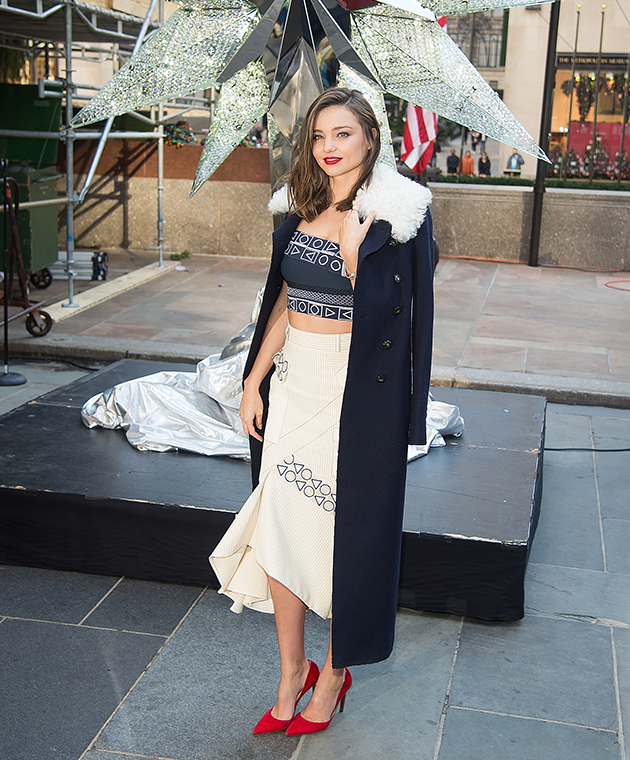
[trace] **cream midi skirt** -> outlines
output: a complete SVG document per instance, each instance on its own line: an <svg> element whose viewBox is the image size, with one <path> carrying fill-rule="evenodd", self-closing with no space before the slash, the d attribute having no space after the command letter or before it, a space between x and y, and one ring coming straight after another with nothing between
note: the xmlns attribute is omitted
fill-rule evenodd
<svg viewBox="0 0 630 760"><path fill-rule="evenodd" d="M340 413L345 383L351 334L325 335L302 331L288 326L285 346L274 358L276 370L271 380L268 417L265 431L259 483L209 558L221 585L219 591L233 600L232 610L239 613L244 606L264 612L274 612L267 575L274 578L288 588L322 618L330 618L332 609L332 576L336 479Z"/></svg>

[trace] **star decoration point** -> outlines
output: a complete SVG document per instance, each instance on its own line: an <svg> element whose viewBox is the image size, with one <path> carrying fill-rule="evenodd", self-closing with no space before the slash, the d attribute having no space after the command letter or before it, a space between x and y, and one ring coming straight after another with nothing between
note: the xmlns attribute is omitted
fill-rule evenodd
<svg viewBox="0 0 630 760"><path fill-rule="evenodd" d="M220 94L190 195L196 192L262 116L267 113L271 148L276 145L290 146L310 103L322 89L309 14L318 19L340 63L339 84L360 90L373 106L382 130L382 162L395 165L383 95L389 93L544 160L548 158L437 21L439 16L530 5L534 0L348 0L339 3L349 9L351 35L346 35L322 0L272 0L263 15L249 0L183 0L174 14L144 42L142 46L71 122L73 127L81 126L163 102L214 86L220 87ZM260 57L284 7L288 6L276 70L270 86Z"/></svg>

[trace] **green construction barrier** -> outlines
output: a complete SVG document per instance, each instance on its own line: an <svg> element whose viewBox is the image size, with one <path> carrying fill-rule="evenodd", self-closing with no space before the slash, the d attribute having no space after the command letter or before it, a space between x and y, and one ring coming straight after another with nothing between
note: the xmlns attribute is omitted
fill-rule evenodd
<svg viewBox="0 0 630 760"><path fill-rule="evenodd" d="M54 132L58 132L61 122L62 100L57 98L39 98L37 85L0 84L0 129ZM0 158L5 158L10 161L27 162L37 168L56 163L59 144L59 139L47 140L23 137L0 137Z"/></svg>

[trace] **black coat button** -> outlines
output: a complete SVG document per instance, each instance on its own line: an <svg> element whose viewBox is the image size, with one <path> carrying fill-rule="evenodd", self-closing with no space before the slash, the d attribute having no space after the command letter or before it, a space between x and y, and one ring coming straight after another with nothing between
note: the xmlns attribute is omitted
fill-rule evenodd
<svg viewBox="0 0 630 760"><path fill-rule="evenodd" d="M393 342L390 340L384 340L382 344L383 348L386 349L391 349L393 345Z"/></svg>
<svg viewBox="0 0 630 760"><path fill-rule="evenodd" d="M394 280L396 283L400 283L402 280L402 278L400 274L396 273L394 276Z"/></svg>
<svg viewBox="0 0 630 760"><path fill-rule="evenodd" d="M395 315L399 315L402 311L402 307L398 306L396 306L393 310L393 314Z"/></svg>
<svg viewBox="0 0 630 760"><path fill-rule="evenodd" d="M376 377L376 381L380 383L384 383L387 379L387 375L379 375Z"/></svg>

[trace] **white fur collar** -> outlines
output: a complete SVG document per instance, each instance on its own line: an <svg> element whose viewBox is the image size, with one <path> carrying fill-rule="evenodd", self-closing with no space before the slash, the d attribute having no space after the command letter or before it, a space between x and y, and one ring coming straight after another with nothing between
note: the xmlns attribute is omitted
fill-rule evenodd
<svg viewBox="0 0 630 760"><path fill-rule="evenodd" d="M423 222L432 196L430 191L422 185L399 174L388 166L379 163L374 167L372 180L367 189L362 188L357 194L357 200L360 200L360 214L363 219L372 211L376 211L376 219L387 221L391 226L391 233L394 240L400 244L412 239ZM291 209L288 193L286 184L274 193L268 206L273 215L288 213Z"/></svg>

